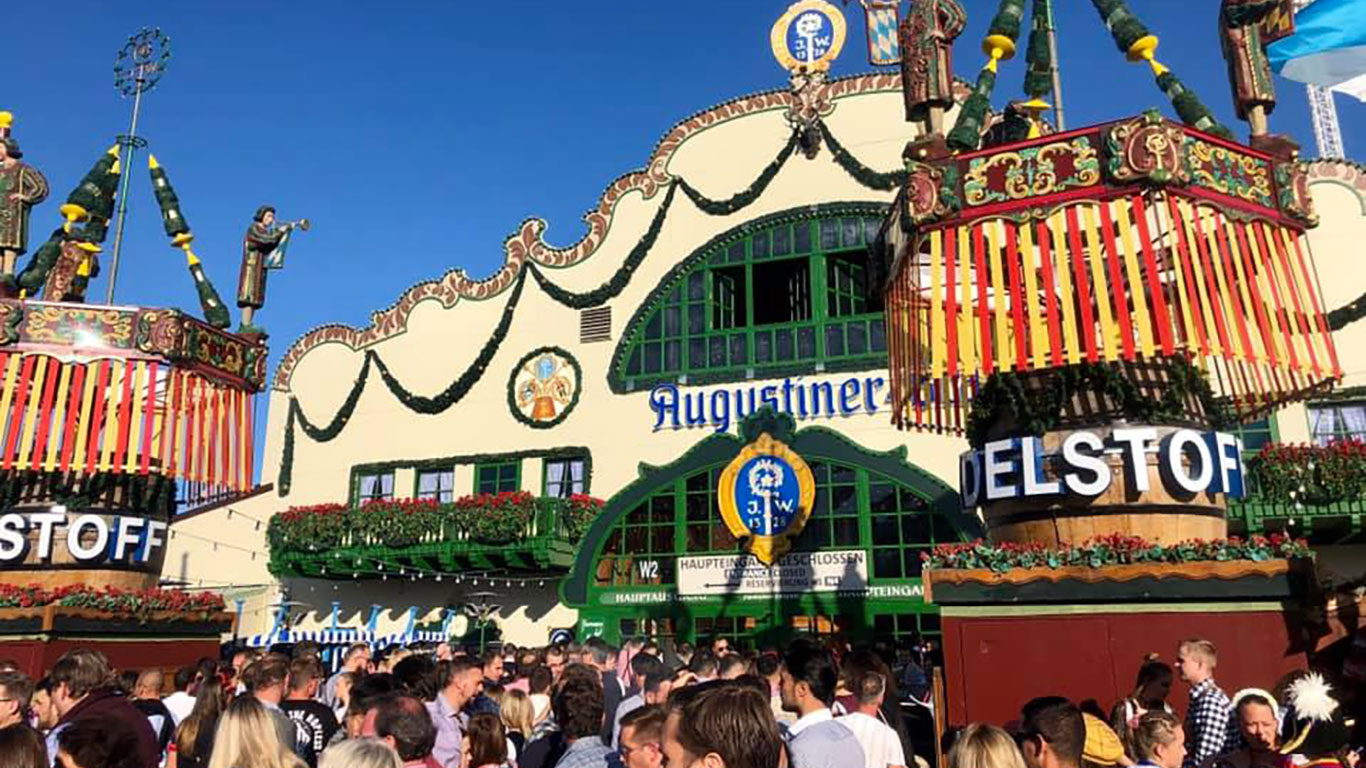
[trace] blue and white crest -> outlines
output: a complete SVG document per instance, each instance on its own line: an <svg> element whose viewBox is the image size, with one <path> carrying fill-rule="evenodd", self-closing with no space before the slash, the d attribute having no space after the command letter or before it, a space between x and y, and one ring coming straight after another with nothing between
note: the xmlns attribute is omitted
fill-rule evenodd
<svg viewBox="0 0 1366 768"><path fill-rule="evenodd" d="M791 542L803 529L810 514L815 493L814 478L808 465L784 443L775 440L766 432L751 444L744 447L721 474L718 491L721 514L732 534L748 541L749 551L768 566L791 548Z"/></svg>
<svg viewBox="0 0 1366 768"><path fill-rule="evenodd" d="M824 0L802 0L790 7L775 24L771 33L771 43L775 57L786 69L828 70L830 63L840 54L846 35L845 21L841 10Z"/></svg>

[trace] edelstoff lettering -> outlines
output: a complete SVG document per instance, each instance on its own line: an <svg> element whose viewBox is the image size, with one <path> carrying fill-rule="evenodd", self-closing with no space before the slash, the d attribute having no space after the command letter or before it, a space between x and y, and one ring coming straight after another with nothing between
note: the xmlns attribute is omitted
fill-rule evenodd
<svg viewBox="0 0 1366 768"><path fill-rule="evenodd" d="M37 532L36 557L37 562L51 562L55 542L60 539L73 559L82 563L105 562L147 563L154 550L164 544L165 522L136 517L115 516L111 522L97 514L80 514L71 520L65 511L13 512L0 515L0 562L7 563L21 562L29 558L31 542L30 531Z"/></svg>

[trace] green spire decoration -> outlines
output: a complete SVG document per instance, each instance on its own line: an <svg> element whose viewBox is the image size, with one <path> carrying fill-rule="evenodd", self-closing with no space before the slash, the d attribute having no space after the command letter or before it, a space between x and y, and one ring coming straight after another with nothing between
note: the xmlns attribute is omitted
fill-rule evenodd
<svg viewBox="0 0 1366 768"><path fill-rule="evenodd" d="M994 17L989 26L988 37L999 36L1007 38L1013 43L1019 36L1024 10L1024 0L1002 0Z"/></svg>
<svg viewBox="0 0 1366 768"><path fill-rule="evenodd" d="M1048 41L1048 29L1050 20L1049 0L1034 0L1032 8L1031 28L1026 55L1027 70L1023 89L1026 95L1032 99L1041 99L1052 92L1052 70L1053 64Z"/></svg>
<svg viewBox="0 0 1366 768"><path fill-rule="evenodd" d="M107 221L112 216L114 199L117 188L120 170L117 145L102 155L73 191L68 196L66 202L59 211L67 218L68 232L71 224L100 217L106 221L103 231L107 233ZM102 242L103 236L99 230L91 234L98 234Z"/></svg>
<svg viewBox="0 0 1366 768"><path fill-rule="evenodd" d="M1120 52L1130 56L1136 43L1146 37L1151 37L1150 31L1129 9L1125 0L1091 0L1115 41Z"/></svg>
<svg viewBox="0 0 1366 768"><path fill-rule="evenodd" d="M954 126L946 137L947 144L955 151L972 151L979 147L987 115L990 110L990 96L993 90L997 75L994 70L985 67L980 71L978 79L971 93L962 106Z"/></svg>
<svg viewBox="0 0 1366 768"><path fill-rule="evenodd" d="M70 235L60 228L55 230L48 240L35 251L29 262L17 277L17 285L27 296L32 297L42 289L49 273L60 257L62 247Z"/></svg>
<svg viewBox="0 0 1366 768"><path fill-rule="evenodd" d="M1171 102L1182 122L1194 128L1228 140L1235 140L1231 131L1220 123L1192 90L1188 89L1176 75L1169 71L1165 71L1156 78L1158 85Z"/></svg>
<svg viewBox="0 0 1366 768"><path fill-rule="evenodd" d="M180 210L180 203L165 171L152 154L148 156L148 165L155 196L161 211L164 231L171 239L171 245L184 251L187 258L188 268L195 285L201 307L206 321L215 328L224 329L230 327L231 321L229 313L220 296L206 274L199 259L191 249L194 236Z"/></svg>

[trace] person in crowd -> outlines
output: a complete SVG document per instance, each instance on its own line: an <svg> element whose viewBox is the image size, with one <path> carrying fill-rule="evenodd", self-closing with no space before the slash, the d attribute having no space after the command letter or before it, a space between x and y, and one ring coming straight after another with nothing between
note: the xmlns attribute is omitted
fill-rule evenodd
<svg viewBox="0 0 1366 768"><path fill-rule="evenodd" d="M862 748L854 733L843 724L834 721L830 709L834 699L837 677L829 652L814 642L806 639L799 639L791 644L784 655L781 672L780 692L784 709L800 716L787 730L785 734L793 768L834 768L838 766L858 766L866 763Z"/></svg>
<svg viewBox="0 0 1366 768"><path fill-rule="evenodd" d="M555 718L563 735L564 752L554 764L555 768L606 768L611 749L605 744L602 736L605 718L604 695L601 687L593 687L576 683L566 686L558 693L553 706ZM602 662L598 661L597 669L602 669ZM603 644L593 648L608 648ZM607 682L607 674L602 679ZM616 679L613 673L611 679Z"/></svg>
<svg viewBox="0 0 1366 768"><path fill-rule="evenodd" d="M242 693L245 689L241 679L242 673L249 664L260 657L258 650L243 648L234 652L230 661L232 670L231 681L231 689L234 694Z"/></svg>
<svg viewBox="0 0 1366 768"><path fill-rule="evenodd" d="M686 667L690 665L692 659L695 654L695 648L691 643L683 642L676 645L675 653L681 666Z"/></svg>
<svg viewBox="0 0 1366 768"><path fill-rule="evenodd" d="M171 715L175 726L179 726L182 721L190 714L195 705L195 696L190 692L196 681L198 670L195 666L186 666L178 668L173 678L175 690L161 701Z"/></svg>
<svg viewBox="0 0 1366 768"><path fill-rule="evenodd" d="M1185 763L1187 738L1183 732L1182 724L1172 714L1160 711L1150 711L1141 717L1137 726L1134 730L1134 747L1140 766L1155 766L1159 768L1180 768Z"/></svg>
<svg viewBox="0 0 1366 768"><path fill-rule="evenodd" d="M731 653L731 649L730 644L727 638L723 636L716 636L712 639L711 646L711 651L713 656L719 660L725 657Z"/></svg>
<svg viewBox="0 0 1366 768"><path fill-rule="evenodd" d="M550 715L551 707L551 688L555 680L555 676L548 666L538 666L531 671L529 682L529 701L532 707L532 714L533 726L538 725Z"/></svg>
<svg viewBox="0 0 1366 768"><path fill-rule="evenodd" d="M725 680L732 680L746 674L750 671L749 659L738 653L729 653L719 658L718 669L718 678Z"/></svg>
<svg viewBox="0 0 1366 768"><path fill-rule="evenodd" d="M662 662L649 655L637 654L631 661L633 678L642 681L642 690L622 700L615 713L610 738L610 746L617 747L621 720L628 713L647 704L662 703L668 694L670 678Z"/></svg>
<svg viewBox="0 0 1366 768"><path fill-rule="evenodd" d="M52 700L60 719L48 735L48 752L51 757L57 755L59 734L86 718L100 718L99 722L106 727L115 722L122 724L118 731L131 734L130 746L120 755L131 754L140 768L156 768L162 759L156 736L148 719L115 689L115 677L104 654L86 649L73 649L62 656L51 668ZM86 765L81 768L105 768Z"/></svg>
<svg viewBox="0 0 1366 768"><path fill-rule="evenodd" d="M508 742L501 722L498 717L490 713L480 713L471 717L463 738L461 768L505 768L512 765L508 750Z"/></svg>
<svg viewBox="0 0 1366 768"><path fill-rule="evenodd" d="M479 693L482 686L482 668L469 658L457 658L438 665L436 677L438 692L434 699L426 705L435 727L436 737L433 755L438 763L445 768L460 768L462 736L465 718L461 711Z"/></svg>
<svg viewBox="0 0 1366 768"><path fill-rule="evenodd" d="M27 717L33 693L33 683L26 675L17 671L0 671L0 728L21 724L27 724Z"/></svg>
<svg viewBox="0 0 1366 768"><path fill-rule="evenodd" d="M289 672L289 661L286 656L271 653L249 665L242 673L242 681L247 693L261 703L276 726L281 742L289 746L306 764L315 761L311 746L281 707L286 691Z"/></svg>
<svg viewBox="0 0 1366 768"><path fill-rule="evenodd" d="M215 733L225 707L226 695L221 678L215 675L203 681L198 688L193 710L180 722L168 754L166 768L206 768L213 749Z"/></svg>
<svg viewBox="0 0 1366 768"><path fill-rule="evenodd" d="M52 682L50 677L44 677L35 684L30 705L33 717L33 725L42 732L47 733L54 729L60 716L52 699Z"/></svg>
<svg viewBox="0 0 1366 768"><path fill-rule="evenodd" d="M1214 758L1209 764L1218 768L1276 768L1283 762L1278 750L1280 744L1278 728L1280 717L1276 700L1269 692L1259 689L1245 689L1235 694L1232 700L1235 718L1244 746Z"/></svg>
<svg viewBox="0 0 1366 768"><path fill-rule="evenodd" d="M352 689L357 679L356 673L350 672L342 672L335 689L334 703L332 709L339 722L342 720L350 703ZM327 703L327 696L320 692L319 699Z"/></svg>
<svg viewBox="0 0 1366 768"><path fill-rule="evenodd" d="M613 726L617 709L625 697L625 692L620 679L616 673L614 661L615 651L604 640L594 637L586 645L589 665L600 671L603 694L602 708L605 713L605 721L600 724L600 741L605 743L611 740Z"/></svg>
<svg viewBox="0 0 1366 768"><path fill-rule="evenodd" d="M1209 759L1225 752L1229 740L1232 710L1229 698L1213 679L1217 661L1217 651L1213 642L1200 638L1191 638L1179 643L1176 669L1182 680L1190 686L1189 703L1186 712L1184 731L1186 742L1186 766L1199 766Z"/></svg>
<svg viewBox="0 0 1366 768"><path fill-rule="evenodd" d="M1127 755L1132 758L1134 754L1132 744L1132 731L1141 717L1149 711L1163 711L1174 714L1167 700L1170 694L1174 676L1171 666L1161 660L1157 654L1149 654L1140 665L1133 692L1115 704L1107 721L1120 737L1125 746Z"/></svg>
<svg viewBox="0 0 1366 768"><path fill-rule="evenodd" d="M1351 728L1349 722L1351 716L1333 694L1331 687L1319 673L1311 672L1287 686L1287 721L1285 725L1286 739L1279 751L1284 757L1284 766L1311 766L1315 768L1357 768L1361 760L1361 751L1351 749Z"/></svg>
<svg viewBox="0 0 1366 768"><path fill-rule="evenodd" d="M399 686L391 675L381 673L366 675L353 686L350 699L350 704L341 723L342 727L333 738L331 743L337 743L342 740L353 738L360 738L365 716L378 698L386 694L399 692Z"/></svg>
<svg viewBox="0 0 1366 768"><path fill-rule="evenodd" d="M362 735L381 739L396 750L404 766L411 768L442 768L433 755L437 734L429 713L423 703L412 697L392 692L376 699L366 715Z"/></svg>
<svg viewBox="0 0 1366 768"><path fill-rule="evenodd" d="M560 646L551 646L545 653L544 665L551 673L553 681L558 681L564 670L568 662L566 649Z"/></svg>
<svg viewBox="0 0 1366 768"><path fill-rule="evenodd" d="M164 680L162 672L157 669L148 669L138 674L129 698L135 707L147 717L157 737L159 751L164 754L174 735L175 723L173 715L160 698Z"/></svg>
<svg viewBox="0 0 1366 768"><path fill-rule="evenodd" d="M307 742L308 746L306 760L310 759L310 765L316 765L316 758L332 740L340 726L331 707L316 699L323 680L324 671L317 657L305 656L295 658L290 664L287 696L280 704L280 708L295 725L298 737Z"/></svg>
<svg viewBox="0 0 1366 768"><path fill-rule="evenodd" d="M1042 697L1031 700L1023 707L1019 743L1027 768L1080 768L1084 752L1086 733L1085 721L1081 709L1062 697Z"/></svg>
<svg viewBox="0 0 1366 768"><path fill-rule="evenodd" d="M371 659L371 652L368 644L362 642L351 645L343 656L341 667L335 674L330 677L324 687L322 696L324 702L337 709L340 703L337 693L337 687L343 675L350 673L353 684L357 677L364 675L368 670Z"/></svg>
<svg viewBox="0 0 1366 768"><path fill-rule="evenodd" d="M235 698L220 718L207 768L301 768L303 763L294 750L293 738L283 739L273 711L254 695L245 695ZM250 677L250 668L244 673Z"/></svg>
<svg viewBox="0 0 1366 768"><path fill-rule="evenodd" d="M647 639L641 647L641 652L656 657L662 661L663 657L662 650L656 641Z"/></svg>
<svg viewBox="0 0 1366 768"><path fill-rule="evenodd" d="M905 768L908 764L900 737L895 730L883 721L882 708L886 691L886 678L881 673L869 671L851 682L851 688L858 699L855 708L847 714L837 717L836 721L853 732L863 750L866 768Z"/></svg>
<svg viewBox="0 0 1366 768"><path fill-rule="evenodd" d="M395 665L393 674L401 689L408 695L423 701L429 700L435 696L436 661L430 655L418 654L407 657Z"/></svg>
<svg viewBox="0 0 1366 768"><path fill-rule="evenodd" d="M838 699L832 709L836 716L857 710L859 705L857 688L859 680L870 674L879 675L883 681L884 695L877 717L895 732L901 744L903 753L909 761L914 755L913 746L904 722L895 675L882 654L872 648L859 648L843 654L841 665L841 677L848 682L849 695L842 703Z"/></svg>
<svg viewBox="0 0 1366 768"><path fill-rule="evenodd" d="M693 654L686 668L695 675L697 683L705 682L716 679L719 673L719 664L715 656L708 650L700 650Z"/></svg>
<svg viewBox="0 0 1366 768"><path fill-rule="evenodd" d="M47 768L51 765L44 737L26 723L17 723L0 728L0 768ZM13 674L10 672L0 672L0 675Z"/></svg>
<svg viewBox="0 0 1366 768"><path fill-rule="evenodd" d="M776 653L767 652L760 655L755 662L756 674L762 678L769 684L770 692L770 705L776 720L781 726L786 727L797 721L796 715L783 709L781 694L781 659Z"/></svg>
<svg viewBox="0 0 1366 768"><path fill-rule="evenodd" d="M783 742L764 696L752 688L726 681L714 681L686 688L670 697L663 732L663 763L673 768L775 768L783 763ZM850 756L826 764L841 766L863 765L861 753L855 763ZM830 689L834 686L834 670L830 667ZM804 765L793 755L792 766ZM851 746L857 747L850 733Z"/></svg>
<svg viewBox="0 0 1366 768"><path fill-rule="evenodd" d="M528 735L532 733L533 725L532 705L527 694L518 689L511 689L505 692L500 704L500 716L507 738L514 748L511 754L513 760L524 749Z"/></svg>
<svg viewBox="0 0 1366 768"><path fill-rule="evenodd" d="M948 768L1025 768L1025 763L1019 747L1007 732L995 726L979 723L973 723L964 728L959 734L948 754Z"/></svg>
<svg viewBox="0 0 1366 768"><path fill-rule="evenodd" d="M326 749L320 758L319 768L403 768L403 763L397 752L384 741L373 738L358 738L344 741Z"/></svg>
<svg viewBox="0 0 1366 768"><path fill-rule="evenodd" d="M482 713L499 714L499 705L493 694L496 689L501 689L505 661L501 652L490 649L477 658L482 677L482 690L466 706L467 713L471 715Z"/></svg>
<svg viewBox="0 0 1366 768"><path fill-rule="evenodd" d="M64 768L139 768L145 764L140 754L139 738L123 717L107 713L85 716L62 730L57 740L56 764Z"/></svg>
<svg viewBox="0 0 1366 768"><path fill-rule="evenodd" d="M1103 711L1099 714L1089 711L1082 705L1085 733L1082 764L1084 768L1112 768L1132 765L1135 761L1126 754L1125 747L1120 738L1101 717Z"/></svg>
<svg viewBox="0 0 1366 768"><path fill-rule="evenodd" d="M651 704L631 711L621 720L621 730L617 747L619 758L625 768L661 768L663 760L663 731L667 713L665 707L660 704Z"/></svg>

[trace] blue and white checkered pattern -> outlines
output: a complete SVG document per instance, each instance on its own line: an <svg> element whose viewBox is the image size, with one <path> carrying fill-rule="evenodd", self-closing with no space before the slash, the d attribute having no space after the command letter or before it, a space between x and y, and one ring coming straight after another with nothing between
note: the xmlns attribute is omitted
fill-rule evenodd
<svg viewBox="0 0 1366 768"><path fill-rule="evenodd" d="M282 629L276 634L258 634L247 638L245 642L248 647L263 648L276 643L292 643L304 640L315 641L322 645L332 645L347 644L360 641L372 642L376 636L372 630L361 628L336 628L319 630L300 630Z"/></svg>
<svg viewBox="0 0 1366 768"><path fill-rule="evenodd" d="M870 64L877 66L894 65L899 64L900 60L898 37L899 15L899 0L861 0L865 12Z"/></svg>

